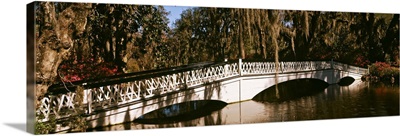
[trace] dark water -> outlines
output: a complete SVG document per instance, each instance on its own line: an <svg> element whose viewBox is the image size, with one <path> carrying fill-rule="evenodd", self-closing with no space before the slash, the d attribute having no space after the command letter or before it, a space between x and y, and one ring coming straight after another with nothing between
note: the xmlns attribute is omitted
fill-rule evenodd
<svg viewBox="0 0 400 136"><path fill-rule="evenodd" d="M228 104L226 103L221 101L213 100L202 100L198 101L193 101L181 103L165 107L148 113L144 115L133 121L134 123L147 124L162 124L173 123L192 120L212 114L215 111L221 110L223 108Z"/></svg>
<svg viewBox="0 0 400 136"><path fill-rule="evenodd" d="M278 86L279 92L279 96L269 97L263 97L261 93L252 100L225 105L221 103L213 106L212 102L208 103L200 102L199 106L204 108L197 108L188 112L184 112L182 117L178 114L169 114L169 120L172 116L177 121L163 122L156 122L155 115L163 112L153 112L142 117L143 119L148 118L154 122L134 122L100 128L92 131L101 131L135 129L164 128L173 127L200 126L235 124L261 123L270 122L295 121L308 120L331 119L366 117L389 116L399 115L399 85L373 84L357 80L348 86L331 85L327 86L320 84L313 87L304 83L289 83L284 86L293 86L288 88L283 88ZM269 91L267 90L262 93L276 94L275 87L271 87ZM302 89L303 93L291 93L291 91ZM189 107L194 107L192 102ZM310 92L303 91L312 89ZM186 110L189 108L180 108ZM205 109L213 109L208 111ZM192 116L196 118L188 118ZM196 114L201 113L202 115Z"/></svg>

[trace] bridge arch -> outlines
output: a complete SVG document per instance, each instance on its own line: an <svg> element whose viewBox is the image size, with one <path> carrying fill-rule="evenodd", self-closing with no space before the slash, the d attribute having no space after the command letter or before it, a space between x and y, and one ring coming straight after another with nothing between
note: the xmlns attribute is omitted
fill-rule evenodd
<svg viewBox="0 0 400 136"><path fill-rule="evenodd" d="M313 71L298 73L293 73L279 74L278 77L278 82L276 83L275 79L275 75L265 75L259 76L243 77L241 81L241 100L247 100L251 99L258 94L264 90L273 86L277 84L280 84L289 81L299 79L312 79L319 80L325 82L329 84L335 84L338 79L333 76L332 75L333 70L316 70L318 71Z"/></svg>
<svg viewBox="0 0 400 136"><path fill-rule="evenodd" d="M341 78L338 82L337 84L341 86L347 86L352 84L355 80L355 78L351 76L348 76Z"/></svg>
<svg viewBox="0 0 400 136"><path fill-rule="evenodd" d="M226 106L228 104L227 103L217 100L196 100L194 101L188 101L171 105L151 111L141 116L134 120L132 121L134 122L144 124L158 124L171 123L183 121L187 121L199 118L210 114L214 111L219 110Z"/></svg>
<svg viewBox="0 0 400 136"><path fill-rule="evenodd" d="M297 79L285 81L271 86L270 87L265 89L253 97L252 100L259 101L278 102L295 99L305 96L308 96L322 91L330 85L326 82L322 80L315 78L304 78L302 79Z"/></svg>
<svg viewBox="0 0 400 136"><path fill-rule="evenodd" d="M201 101L204 102L209 101L218 102L217 107L213 107L210 109L221 107L226 105L231 99L227 98L226 92L222 92L221 86L221 82L214 82L212 83L207 83L203 85L192 88L184 89L178 92L169 93L164 95L149 98L145 100L127 104L121 105L116 109L105 109L99 114L94 114L89 116L90 120L87 120L90 128L113 125L114 124L118 124L122 122L128 122L135 121L139 123L148 124L157 124L157 119L143 119L143 115L150 114L154 114L157 110L167 108L179 104L183 104L186 102L197 102ZM161 119L161 121L166 122L170 121L170 119L166 118L165 119ZM204 114L197 115L193 117L204 115ZM182 117L185 118L190 118L188 117Z"/></svg>

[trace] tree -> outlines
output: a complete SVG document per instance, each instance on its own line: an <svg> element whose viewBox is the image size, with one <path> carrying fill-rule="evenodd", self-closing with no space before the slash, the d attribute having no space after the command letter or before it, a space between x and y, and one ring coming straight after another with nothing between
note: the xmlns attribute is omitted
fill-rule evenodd
<svg viewBox="0 0 400 136"><path fill-rule="evenodd" d="M91 8L91 4L86 4L80 3L76 4L72 4L65 7L56 9L57 6L61 6L56 3L50 2L40 2L39 4L40 8L37 8L38 12L41 16L37 16L39 28L38 32L39 32L35 47L37 52L36 59L37 63L36 68L36 80L38 83L36 86L36 97L38 100L47 92L47 88L55 82L59 75L57 73L58 67L62 61L69 57L70 50L75 46L73 40L77 35L81 34L85 31L87 22L86 18L89 13L89 9Z"/></svg>

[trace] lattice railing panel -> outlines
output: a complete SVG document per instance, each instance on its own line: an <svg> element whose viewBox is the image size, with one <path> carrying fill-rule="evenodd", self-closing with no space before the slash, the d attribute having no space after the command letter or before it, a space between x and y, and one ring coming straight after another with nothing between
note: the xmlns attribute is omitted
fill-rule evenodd
<svg viewBox="0 0 400 136"><path fill-rule="evenodd" d="M331 66L330 62L322 61L318 61L314 62L282 62L278 63L278 73L297 72L305 71L318 70L328 69L332 67ZM244 62L242 65L242 73L245 75L266 74L272 74L276 72L276 68L275 65L277 65L273 62Z"/></svg>
<svg viewBox="0 0 400 136"><path fill-rule="evenodd" d="M43 115L44 119L44 120L48 120L50 114L55 114L53 115L57 118L60 118L69 115L70 112L66 112L69 111L75 112L75 106L77 102L74 101L75 99L76 94L71 92L67 92L69 93L56 95L51 95L47 97L45 97L41 100L41 104L38 109L37 112L39 115L39 116Z"/></svg>

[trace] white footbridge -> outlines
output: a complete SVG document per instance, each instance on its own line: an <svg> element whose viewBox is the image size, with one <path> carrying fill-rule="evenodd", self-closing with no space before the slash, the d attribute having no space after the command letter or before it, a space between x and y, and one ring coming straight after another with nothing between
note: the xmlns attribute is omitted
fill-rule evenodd
<svg viewBox="0 0 400 136"><path fill-rule="evenodd" d="M58 90L53 88L54 93L47 95L41 99L40 106L37 110L37 115L45 117L39 121L47 121L51 117L58 119L67 118L77 111L76 108L78 103L82 104L84 110L84 114L89 128L93 128L118 124L132 121L141 116L152 111L168 106L188 101L205 100L217 100L231 103L249 100L259 93L268 88L279 83L291 80L308 78L321 80L331 84L336 84L341 79L345 77L351 77L355 79L360 79L363 75L368 73L368 69L348 65L332 61L312 61L290 62L281 62L277 65L273 62L247 62L240 60L233 62L203 64L190 67L171 68L167 70L157 71L152 71L145 73L130 74L127 76L115 76L104 80L100 80L74 83L84 87L82 101L77 101L77 94L73 88L67 89L63 86L59 86ZM63 131L68 129L68 126L57 125L57 131Z"/></svg>

